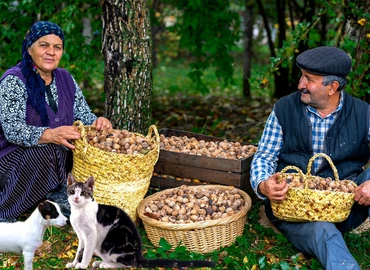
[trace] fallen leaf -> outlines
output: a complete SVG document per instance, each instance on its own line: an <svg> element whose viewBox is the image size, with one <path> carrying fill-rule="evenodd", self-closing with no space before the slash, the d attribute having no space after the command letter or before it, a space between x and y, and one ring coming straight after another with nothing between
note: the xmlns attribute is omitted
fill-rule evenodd
<svg viewBox="0 0 370 270"><path fill-rule="evenodd" d="M46 253L50 253L52 250L52 244L48 241L44 241L44 243L43 241L41 245L35 252L35 256L41 256Z"/></svg>
<svg viewBox="0 0 370 270"><path fill-rule="evenodd" d="M9 257L6 261L3 261L3 267L5 268L13 266L16 267L22 265L18 261L20 258L20 256L13 256Z"/></svg>
<svg viewBox="0 0 370 270"><path fill-rule="evenodd" d="M366 19L362 18L359 20L358 19L358 24L361 24L359 25L364 26L366 22Z"/></svg>

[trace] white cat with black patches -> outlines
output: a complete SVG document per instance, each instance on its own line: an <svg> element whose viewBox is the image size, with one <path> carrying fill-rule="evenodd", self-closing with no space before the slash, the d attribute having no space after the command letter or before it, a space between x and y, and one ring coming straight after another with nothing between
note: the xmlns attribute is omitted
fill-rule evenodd
<svg viewBox="0 0 370 270"><path fill-rule="evenodd" d="M88 267L94 254L100 257L103 261L97 261L93 262L92 266L98 268L149 268L162 267L166 268L185 267L214 267L215 263L208 261L184 261L168 259L145 259L142 255L142 244L140 235L134 223L128 215L118 207L99 204L93 199L94 177L89 177L85 183L77 182L73 175L69 173L68 178L68 200L71 206L71 212L70 221L78 237L79 242L78 247L74 261L66 265L67 268L71 268L84 269Z"/></svg>
<svg viewBox="0 0 370 270"><path fill-rule="evenodd" d="M33 269L33 260L36 249L42 244L44 233L47 227L52 226L62 226L66 225L67 219L61 212L59 205L51 201L46 200L41 202L28 218L27 220L10 223L0 223L0 252L7 252L22 253L24 258L24 266L25 270L29 270Z"/></svg>

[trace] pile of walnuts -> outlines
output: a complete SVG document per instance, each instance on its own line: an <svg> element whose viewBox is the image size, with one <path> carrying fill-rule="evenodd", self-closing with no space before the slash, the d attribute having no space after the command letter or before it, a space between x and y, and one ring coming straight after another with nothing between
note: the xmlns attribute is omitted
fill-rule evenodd
<svg viewBox="0 0 370 270"><path fill-rule="evenodd" d="M151 150L155 148L155 144L149 140L144 137L138 135L127 130L108 129L99 131L93 130L88 131L86 137L89 144L93 146L108 152L112 152L126 154L145 154Z"/></svg>
<svg viewBox="0 0 370 270"><path fill-rule="evenodd" d="M185 185L169 190L161 195L157 199L146 202L144 209L144 215L148 216L157 220L164 222L168 222L176 224L185 224L208 220L213 220L230 216L235 214L241 211L245 204L245 202L239 191L235 188L228 190L217 189L217 190L210 189L206 187L198 189L192 189Z"/></svg>
<svg viewBox="0 0 370 270"><path fill-rule="evenodd" d="M163 133L160 136L160 149L170 151L189 154L206 156L210 157L232 159L241 159L249 157L253 155L257 151L257 147L253 145L243 145L238 142L232 142L227 140L219 141L212 141L198 140L194 137L180 136L174 136L166 137Z"/></svg>
<svg viewBox="0 0 370 270"><path fill-rule="evenodd" d="M356 189L356 185L354 182L350 181L335 181L330 177L326 178L316 177L313 176L308 179L308 188L313 189L311 190L331 191L335 192L354 193L355 187ZM305 188L305 183L303 178L294 177L293 175L289 175L283 176L283 177L290 186L296 188L301 189Z"/></svg>

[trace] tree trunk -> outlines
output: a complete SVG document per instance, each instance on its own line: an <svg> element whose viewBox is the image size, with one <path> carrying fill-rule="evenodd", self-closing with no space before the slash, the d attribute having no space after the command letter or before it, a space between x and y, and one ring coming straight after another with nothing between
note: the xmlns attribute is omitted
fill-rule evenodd
<svg viewBox="0 0 370 270"><path fill-rule="evenodd" d="M163 5L164 7L163 1L159 0L153 0L150 9L152 14L151 17L152 26L151 24L152 44L152 60L153 68L156 68L158 64L157 54L159 41L158 35L159 37L163 32L165 28L163 23L156 18L155 13L163 14Z"/></svg>
<svg viewBox="0 0 370 270"><path fill-rule="evenodd" d="M147 133L147 129L150 124L151 112L152 78L151 41L150 24L147 0L122 0L118 1L108 0L101 0L103 25L102 42L102 50L104 55L105 65L104 76L105 74L104 89L106 95L105 116L111 120L114 128L121 129L127 129L132 132Z"/></svg>
<svg viewBox="0 0 370 270"><path fill-rule="evenodd" d="M287 95L292 92L292 90L289 84L289 71L288 67L285 67L281 65L279 68L279 72L275 72L275 92L274 96L277 98L280 98ZM285 12L286 14L285 7L286 9L285 0L277 0L276 2L276 6L278 22L279 27L278 36L278 48L282 48L283 46L283 42L286 41L286 31Z"/></svg>
<svg viewBox="0 0 370 270"><path fill-rule="evenodd" d="M258 6L259 10L259 14L260 14L263 20L264 26L266 32L266 36L268 41L268 46L270 50L270 55L271 57L275 57L276 56L274 43L272 37L272 35L269 23L268 16L261 0L257 0L256 2Z"/></svg>
<svg viewBox="0 0 370 270"><path fill-rule="evenodd" d="M270 27L267 13L266 13L265 9L261 0L258 0L256 1L259 9L259 13L261 16L263 20L264 26L265 29L268 42L268 46L270 51L270 56L272 57L276 57L274 42L272 37L272 33ZM277 85L279 80L278 74L276 72L272 75L274 75L275 88L274 97L279 96Z"/></svg>
<svg viewBox="0 0 370 270"><path fill-rule="evenodd" d="M86 38L85 42L86 44L90 44L92 39L93 33L92 34L91 18L91 14L89 13L87 13L87 16L82 18L83 30L82 35ZM83 4L83 8L86 9L87 9L91 6L87 4Z"/></svg>
<svg viewBox="0 0 370 270"><path fill-rule="evenodd" d="M244 43L243 66L243 96L248 98L251 97L251 88L249 80L251 76L252 56L253 33L253 29L255 18L253 9L254 5L254 1L245 0L245 11L243 12L244 22Z"/></svg>

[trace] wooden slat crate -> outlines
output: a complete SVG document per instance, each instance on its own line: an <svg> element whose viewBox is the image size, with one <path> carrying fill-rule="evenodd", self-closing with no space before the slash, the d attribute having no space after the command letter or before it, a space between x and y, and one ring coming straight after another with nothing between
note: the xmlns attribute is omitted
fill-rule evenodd
<svg viewBox="0 0 370 270"><path fill-rule="evenodd" d="M243 189L247 189L250 184L249 179L249 175L250 165L253 155L242 159L235 159L217 158L173 152L161 149L158 160L154 168L154 175L151 180L151 186L161 188L170 188L179 186L183 184L190 185L195 185L203 182L215 184L230 185ZM193 137L198 140L211 141L222 141L225 139L198 134L190 132L171 129L160 129L159 132L167 137L175 136L180 137L185 135L190 138ZM195 179L200 181L191 182L179 180L169 177L161 177L161 175L166 175L173 176L180 179L185 178ZM251 145L249 144L240 142L243 145Z"/></svg>

